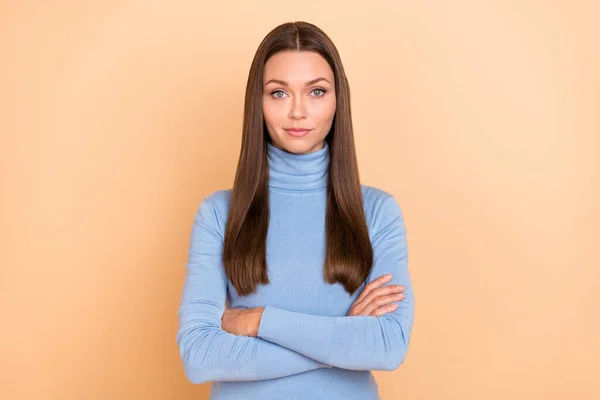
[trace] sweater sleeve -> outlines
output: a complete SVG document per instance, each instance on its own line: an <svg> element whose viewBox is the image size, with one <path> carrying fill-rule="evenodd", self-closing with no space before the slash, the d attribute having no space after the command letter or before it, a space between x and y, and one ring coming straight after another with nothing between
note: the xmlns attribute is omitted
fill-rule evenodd
<svg viewBox="0 0 600 400"><path fill-rule="evenodd" d="M374 261L367 283L384 274L390 273L394 276L388 284L405 285L405 298L397 303L398 309L381 316L324 316L295 312L268 305L264 308L257 336L332 366L352 370L394 370L404 361L410 340L414 316L414 295L408 268L408 255L405 226L401 210L393 195L388 195L381 207L372 243L374 252Z"/></svg>
<svg viewBox="0 0 600 400"><path fill-rule="evenodd" d="M227 280L222 263L222 236L219 232L215 210L206 198L202 202L195 216L191 234L186 270L178 316L179 322L176 340L186 376L193 383L202 383L210 381L244 381L268 379L286 376L324 367L331 368L330 366L261 338L235 335L221 329L221 319L225 308Z"/></svg>

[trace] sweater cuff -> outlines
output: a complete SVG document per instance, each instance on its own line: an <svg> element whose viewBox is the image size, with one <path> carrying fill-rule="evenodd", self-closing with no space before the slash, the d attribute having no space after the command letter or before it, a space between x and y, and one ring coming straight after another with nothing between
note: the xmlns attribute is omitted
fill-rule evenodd
<svg viewBox="0 0 600 400"><path fill-rule="evenodd" d="M303 354L310 348L314 352L316 351L321 353L319 359L326 360L329 354L330 347L321 345L332 338L332 329L331 324L327 324L328 318L323 316L302 314L273 306L264 306L257 334L258 337L271 342ZM320 361L325 367L331 367L333 366ZM318 324L319 320L322 324Z"/></svg>
<svg viewBox="0 0 600 400"><path fill-rule="evenodd" d="M282 328L285 320L285 313L282 313L283 310L273 306L264 306L259 325L257 336L263 339L271 341L275 341L277 337L277 332L278 328Z"/></svg>

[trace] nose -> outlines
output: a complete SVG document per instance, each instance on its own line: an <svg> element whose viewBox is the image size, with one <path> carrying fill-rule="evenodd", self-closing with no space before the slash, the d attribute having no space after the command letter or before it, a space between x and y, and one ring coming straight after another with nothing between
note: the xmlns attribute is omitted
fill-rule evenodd
<svg viewBox="0 0 600 400"><path fill-rule="evenodd" d="M291 107L289 114L289 118L292 119L302 119L306 118L306 114L302 100L300 97L297 97L293 99Z"/></svg>

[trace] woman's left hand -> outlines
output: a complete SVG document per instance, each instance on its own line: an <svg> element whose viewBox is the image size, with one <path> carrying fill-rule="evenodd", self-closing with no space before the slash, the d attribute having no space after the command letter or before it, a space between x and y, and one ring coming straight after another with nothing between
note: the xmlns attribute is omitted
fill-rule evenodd
<svg viewBox="0 0 600 400"><path fill-rule="evenodd" d="M235 335L257 337L260 321L264 307L258 307L249 309L241 308L235 308L225 309L222 318L222 329Z"/></svg>

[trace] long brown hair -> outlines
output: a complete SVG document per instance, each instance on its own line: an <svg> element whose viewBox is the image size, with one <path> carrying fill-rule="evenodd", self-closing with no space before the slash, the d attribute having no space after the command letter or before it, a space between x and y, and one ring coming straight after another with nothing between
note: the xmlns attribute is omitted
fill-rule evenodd
<svg viewBox="0 0 600 400"><path fill-rule="evenodd" d="M268 284L266 256L266 241L269 222L269 168L267 154L268 132L265 125L262 109L263 73L266 61L273 55L282 51L313 51L323 56L335 73L336 109L331 129L326 138L329 146L330 158L328 173L326 219L326 257L324 265L324 280L331 284L339 282L351 296L368 277L373 261L373 253L365 217L353 133L350 102L350 90L340 57L332 41L321 29L307 22L289 22L276 27L263 40L258 48L250 68L245 95L242 144L232 192L224 239L223 260L225 272L241 297L255 292L257 284Z"/></svg>

